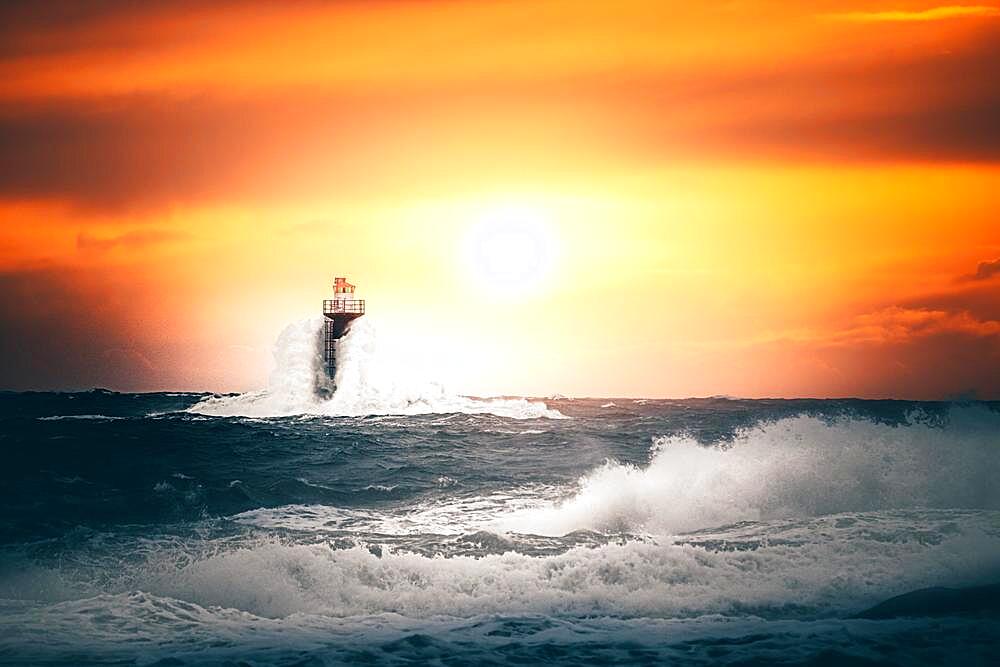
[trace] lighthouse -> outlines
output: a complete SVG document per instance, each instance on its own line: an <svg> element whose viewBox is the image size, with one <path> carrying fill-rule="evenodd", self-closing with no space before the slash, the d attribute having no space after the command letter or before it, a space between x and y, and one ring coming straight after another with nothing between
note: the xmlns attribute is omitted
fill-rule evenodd
<svg viewBox="0 0 1000 667"><path fill-rule="evenodd" d="M334 281L334 298L323 300L324 330L324 362L327 374L332 381L336 370L336 341L342 337L347 331L351 322L365 313L365 301L355 298L355 286L347 282L346 277L336 277Z"/></svg>

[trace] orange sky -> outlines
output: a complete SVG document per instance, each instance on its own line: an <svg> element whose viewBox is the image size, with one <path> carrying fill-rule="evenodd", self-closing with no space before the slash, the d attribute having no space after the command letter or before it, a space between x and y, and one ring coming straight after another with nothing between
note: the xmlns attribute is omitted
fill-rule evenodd
<svg viewBox="0 0 1000 667"><path fill-rule="evenodd" d="M315 313L335 273L358 283L385 338L441 360L439 371L456 389L475 394L855 396L1000 397L1000 5L893 1L672 3L632 0L614 3L427 0L416 1L79 3L55 0L0 8L0 255L0 388L251 389L266 382L272 342L285 323ZM529 212L552 235L552 269L526 293L503 299L486 287L463 249L482 221L510 209Z"/></svg>

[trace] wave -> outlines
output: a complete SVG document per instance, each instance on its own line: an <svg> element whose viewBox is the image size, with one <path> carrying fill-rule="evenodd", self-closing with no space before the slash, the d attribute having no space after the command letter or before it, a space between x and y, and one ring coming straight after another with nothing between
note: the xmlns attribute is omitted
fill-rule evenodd
<svg viewBox="0 0 1000 667"><path fill-rule="evenodd" d="M79 420L111 421L126 419L126 417L120 416L112 416L97 414L80 414L78 415L56 415L39 417L35 418L41 421Z"/></svg>
<svg viewBox="0 0 1000 667"><path fill-rule="evenodd" d="M337 342L337 369L333 384L325 375L322 355L322 318L311 318L289 325L278 338L274 348L275 366L266 389L234 396L217 396L206 399L189 408L189 412L207 415L233 417L277 417L298 415L347 416L389 415L410 415L442 413L489 414L517 419L566 418L560 412L548 408L543 402L506 398L484 399L465 396L449 391L444 385L416 371L401 351L380 348L376 326L366 317L353 323L347 335Z"/></svg>
<svg viewBox="0 0 1000 667"><path fill-rule="evenodd" d="M704 617L693 619L627 619L610 617L520 616L483 615L469 618L433 617L416 619L390 614L350 618L299 615L277 621L217 607L210 608L138 591L55 605L43 609L5 608L5 620L19 631L0 638L0 651L8 664L80 665L85 664L225 665L460 664L655 664L684 665L738 664L827 665L940 665L944 659L959 665L986 665L995 663L997 620L989 617L961 617L880 621L825 619L815 621ZM97 616L97 622L79 622Z"/></svg>
<svg viewBox="0 0 1000 667"><path fill-rule="evenodd" d="M895 426L846 417L832 422L807 415L783 419L738 431L732 441L706 447L688 436L674 435L654 438L650 463L645 468L609 461L579 480L575 493L569 498L517 513L502 521L506 530L554 536L584 529L607 531L646 531L657 534L669 534L738 522L785 517L808 517L842 512L921 507L1000 509L1000 413L981 407L952 407L945 427L915 412L905 424Z"/></svg>
<svg viewBox="0 0 1000 667"><path fill-rule="evenodd" d="M663 618L690 618L708 615L808 618L842 616L859 612L887 597L929 585L965 586L992 583L1000 573L1000 537L996 530L998 512L942 512L851 514L774 526L770 540L738 548L679 541L631 541L574 547L551 556L538 557L506 549L504 537L484 532L467 539L498 542L497 550L484 556L430 556L383 545L358 544L340 548L332 541L296 543L274 536L186 544L170 538L158 546L145 538L141 558L104 556L120 564L101 582L95 582L90 568L74 572L62 562L56 571L33 565L8 569L0 579L0 589L7 600L71 598L141 591L210 608L233 609L272 619L299 614L344 617L390 613L417 619L430 616L470 617L485 614L529 614Z"/></svg>
<svg viewBox="0 0 1000 667"><path fill-rule="evenodd" d="M855 616L855 618L874 619L881 619L905 617L924 617L985 613L1000 615L1000 583L959 589L939 587L921 589L890 598Z"/></svg>

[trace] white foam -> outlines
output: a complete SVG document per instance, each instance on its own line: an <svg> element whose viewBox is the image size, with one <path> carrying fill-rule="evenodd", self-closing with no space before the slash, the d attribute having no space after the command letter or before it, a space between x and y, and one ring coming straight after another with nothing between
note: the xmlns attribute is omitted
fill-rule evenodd
<svg viewBox="0 0 1000 667"><path fill-rule="evenodd" d="M565 418L559 411L549 409L543 402L504 398L482 399L464 396L451 391L411 360L413 350L396 350L380 345L376 327L367 316L354 322L348 334L337 343L336 391L327 399L323 397L330 384L324 372L321 341L322 318L313 318L289 325L279 337L274 350L275 366L266 389L239 395L207 398L190 408L190 412L219 416L272 417L300 415L355 416L380 415L408 415L442 413L491 414L519 419L546 418Z"/></svg>
<svg viewBox="0 0 1000 667"><path fill-rule="evenodd" d="M268 529L279 528L315 532L330 530L350 530L364 533L396 536L433 534L440 535L457 535L498 528L498 517L536 507L540 500L554 497L558 490L553 486L533 485L483 495L463 496L420 502L404 509L381 510L344 508L326 505L308 505L296 504L250 510L233 516L233 520L239 523ZM438 478L438 485L442 488L453 486L456 482L449 477Z"/></svg>
<svg viewBox="0 0 1000 667"><path fill-rule="evenodd" d="M771 543L744 550L714 550L682 543L632 542L573 548L560 555L540 558L514 552L480 557L430 557L384 548L375 553L363 546L339 550L326 543L290 544L271 537L193 557L179 557L173 547L145 562L124 586L210 607L234 608L261 616L280 617L301 613L347 616L390 612L413 617L524 613L661 617L688 617L709 614L761 614L778 617L832 614L861 609L888 596L924 586L984 583L1000 569L1000 537L994 533L998 512L952 513L929 516L851 515L781 527ZM794 544L781 536L795 536L801 540Z"/></svg>
<svg viewBox="0 0 1000 667"><path fill-rule="evenodd" d="M547 535L561 535L579 529L636 531L669 534L741 521L797 516L804 517L841 512L920 507L1000 509L1000 414L984 408L952 408L948 428L935 427L916 415L909 424L895 426L848 418L832 423L806 416L784 419L741 431L730 444L706 448L688 436L656 437L649 465L643 468L610 461L582 478L575 493L567 499L514 514L501 522L506 530Z"/></svg>

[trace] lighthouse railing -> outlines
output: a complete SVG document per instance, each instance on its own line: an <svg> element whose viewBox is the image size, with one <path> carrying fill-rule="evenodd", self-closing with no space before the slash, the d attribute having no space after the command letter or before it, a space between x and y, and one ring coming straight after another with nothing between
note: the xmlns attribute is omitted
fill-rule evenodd
<svg viewBox="0 0 1000 667"><path fill-rule="evenodd" d="M365 311L365 301L353 299L328 299L323 302L323 314L337 314L341 313L356 314L362 315Z"/></svg>

